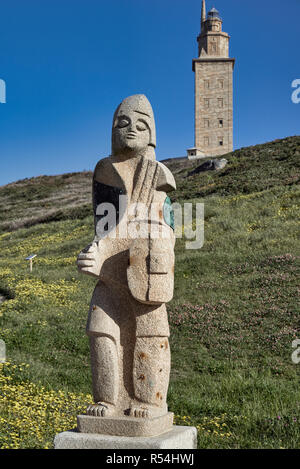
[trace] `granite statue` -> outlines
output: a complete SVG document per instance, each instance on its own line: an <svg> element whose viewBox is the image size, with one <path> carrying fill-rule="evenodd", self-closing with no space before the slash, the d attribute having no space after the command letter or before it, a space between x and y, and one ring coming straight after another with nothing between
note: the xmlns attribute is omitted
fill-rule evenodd
<svg viewBox="0 0 300 469"><path fill-rule="evenodd" d="M166 398L169 383L170 365L169 330L166 303L172 299L174 279L174 249L175 239L171 203L167 193L175 189L175 180L168 168L156 160L155 152L156 142L155 121L151 105L145 95L133 95L123 100L115 111L112 128L112 151L110 156L102 159L97 163L93 177L93 201L95 225L95 238L78 256L77 263L79 272L96 277L97 282L91 301L86 330L89 340L91 357L92 385L94 402L89 405L85 416L79 416L79 431L134 436L159 434L170 429L173 423L173 414L168 411ZM111 206L113 217L107 217Z"/></svg>

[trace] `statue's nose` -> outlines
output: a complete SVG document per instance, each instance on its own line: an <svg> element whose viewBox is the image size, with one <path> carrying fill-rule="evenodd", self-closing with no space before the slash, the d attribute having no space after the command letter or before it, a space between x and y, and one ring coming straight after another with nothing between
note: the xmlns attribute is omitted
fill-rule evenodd
<svg viewBox="0 0 300 469"><path fill-rule="evenodd" d="M137 124L135 122L131 122L128 127L128 131L131 132L137 132L137 126L136 128Z"/></svg>

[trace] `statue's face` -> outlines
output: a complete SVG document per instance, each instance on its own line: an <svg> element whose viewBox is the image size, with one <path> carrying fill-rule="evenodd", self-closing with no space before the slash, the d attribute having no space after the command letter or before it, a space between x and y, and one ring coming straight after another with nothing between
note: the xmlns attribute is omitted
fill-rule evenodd
<svg viewBox="0 0 300 469"><path fill-rule="evenodd" d="M148 116L138 111L129 111L121 107L114 121L112 132L112 144L113 152L117 153L121 151L129 152L138 154L142 154L147 150L150 140L150 130L148 122L149 118Z"/></svg>

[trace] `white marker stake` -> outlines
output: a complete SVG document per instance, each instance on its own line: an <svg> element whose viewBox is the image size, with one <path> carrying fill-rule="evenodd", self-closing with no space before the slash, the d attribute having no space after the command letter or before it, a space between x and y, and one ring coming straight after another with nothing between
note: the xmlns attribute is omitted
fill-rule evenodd
<svg viewBox="0 0 300 469"><path fill-rule="evenodd" d="M29 256L25 259L28 260L29 260L29 267L31 273L32 271L32 261L35 256L36 258L36 254L33 254Z"/></svg>

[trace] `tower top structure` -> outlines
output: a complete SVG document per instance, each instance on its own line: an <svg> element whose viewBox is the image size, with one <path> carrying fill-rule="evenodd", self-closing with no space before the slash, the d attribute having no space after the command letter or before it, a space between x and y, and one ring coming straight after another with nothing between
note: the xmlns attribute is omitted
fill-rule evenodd
<svg viewBox="0 0 300 469"><path fill-rule="evenodd" d="M201 58L216 56L225 58L229 58L229 35L222 30L222 25L223 21L217 9L213 7L206 15L206 5L205 0L202 1L201 22L201 29L200 33L197 38L198 44L198 57Z"/></svg>
<svg viewBox="0 0 300 469"><path fill-rule="evenodd" d="M217 19L221 20L221 18L220 18L218 10L217 10L213 7L209 12L207 16L208 16L208 19Z"/></svg>

